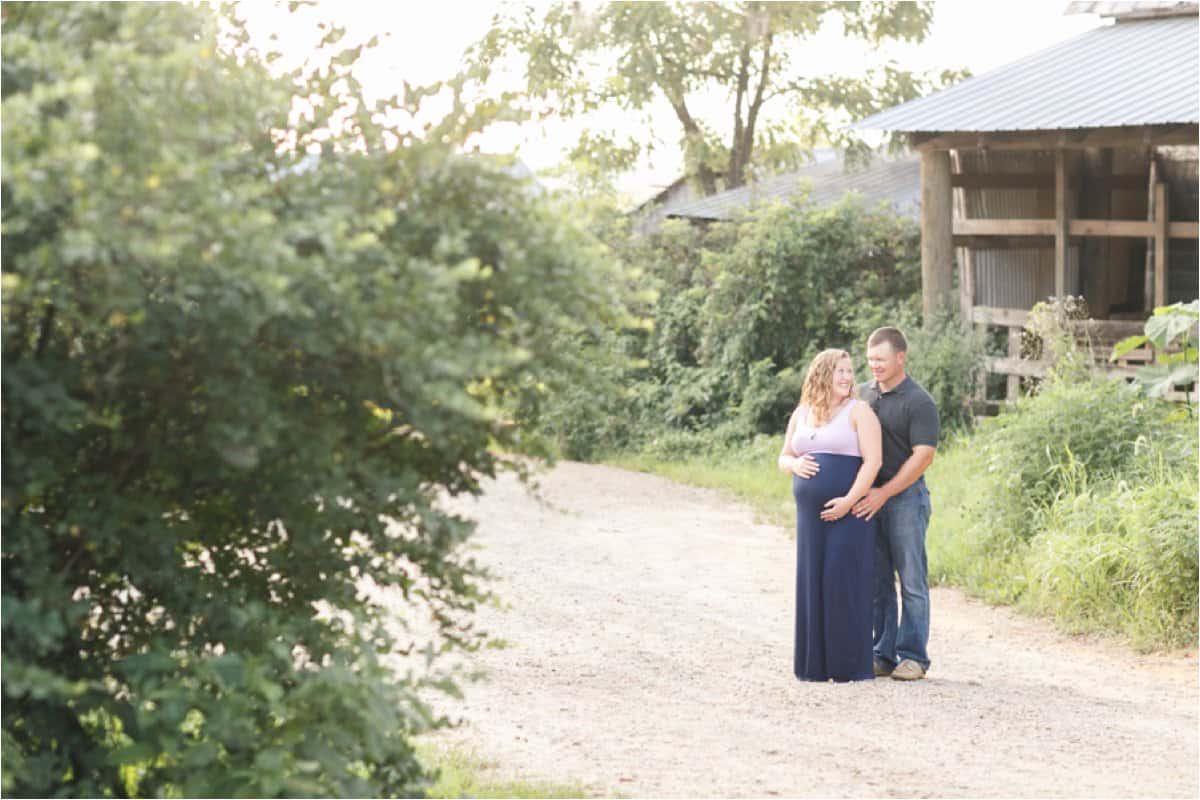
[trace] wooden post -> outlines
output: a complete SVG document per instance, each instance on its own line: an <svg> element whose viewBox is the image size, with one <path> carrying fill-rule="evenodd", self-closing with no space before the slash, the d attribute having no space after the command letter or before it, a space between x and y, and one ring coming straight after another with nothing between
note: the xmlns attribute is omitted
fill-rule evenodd
<svg viewBox="0 0 1200 800"><path fill-rule="evenodd" d="M951 172L949 152L943 150L927 150L921 152L921 241L923 313L927 320L937 310L948 306L953 300L953 275L954 263Z"/></svg>
<svg viewBox="0 0 1200 800"><path fill-rule="evenodd" d="M963 328L970 331L972 325L972 309L974 305L974 291L973 250L969 245L955 248L959 272L959 297ZM952 228L960 221L968 218L968 210L966 200L966 190L962 188L952 188L954 218ZM961 157L959 151L951 151L952 182L961 177L963 169Z"/></svg>
<svg viewBox="0 0 1200 800"><path fill-rule="evenodd" d="M1069 240L1068 235L1069 218L1068 211L1066 153L1062 148L1055 150L1055 227L1054 272L1055 297L1061 301L1067 295L1066 279L1069 254Z"/></svg>
<svg viewBox="0 0 1200 800"><path fill-rule="evenodd" d="M1156 271L1156 266L1154 262L1155 250L1155 241L1153 237L1148 237L1146 242L1144 278L1143 287L1144 297L1143 304L1145 312L1149 314L1154 308L1154 275ZM1156 155L1152 150L1149 155L1149 182L1147 188L1147 217L1152 223L1155 218L1154 206L1155 202L1155 187L1159 184L1157 159Z"/></svg>
<svg viewBox="0 0 1200 800"><path fill-rule="evenodd" d="M1100 220L1107 223L1113 220L1111 196L1114 183L1112 173L1112 148L1085 151L1075 182L1078 189L1076 203L1080 216L1088 220ZM1108 318L1111 302L1109 295L1111 238L1107 236L1088 236L1078 244L1080 292L1085 298L1093 318ZM1079 227L1085 223L1077 219L1067 225L1072 236L1079 236Z"/></svg>
<svg viewBox="0 0 1200 800"><path fill-rule="evenodd" d="M1155 184L1154 207L1154 218L1156 225L1154 240L1154 306L1159 307L1167 305L1167 281L1169 270L1169 239L1168 235L1169 215L1168 186L1166 182L1159 182Z"/></svg>
<svg viewBox="0 0 1200 800"><path fill-rule="evenodd" d="M1010 358L1018 360L1021 356L1021 344L1023 327L1008 326L1007 331L1007 351ZM1020 396L1020 375L1008 374L1006 384L1006 403L1015 404Z"/></svg>

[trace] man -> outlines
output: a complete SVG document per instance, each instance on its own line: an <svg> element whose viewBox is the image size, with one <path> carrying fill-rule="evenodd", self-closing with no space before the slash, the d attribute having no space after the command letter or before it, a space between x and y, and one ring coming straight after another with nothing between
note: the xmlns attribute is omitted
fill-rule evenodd
<svg viewBox="0 0 1200 800"><path fill-rule="evenodd" d="M857 517L871 519L878 516L876 547L876 586L874 602L874 674L900 680L920 680L931 666L927 651L930 623L930 605L925 538L931 511L930 497L922 475L933 461L940 432L937 407L929 393L906 374L907 342L902 332L891 326L875 330L868 339L867 360L874 379L860 386L860 396L876 411L882 430L883 462L873 487L852 509ZM899 575L902 608L898 627L895 575Z"/></svg>

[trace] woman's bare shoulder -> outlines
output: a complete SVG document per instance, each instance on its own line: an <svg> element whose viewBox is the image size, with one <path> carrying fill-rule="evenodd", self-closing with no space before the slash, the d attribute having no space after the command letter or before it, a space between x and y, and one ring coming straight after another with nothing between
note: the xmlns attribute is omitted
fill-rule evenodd
<svg viewBox="0 0 1200 800"><path fill-rule="evenodd" d="M876 414L867 401L857 398L851 410L852 419L859 420L871 418L872 419L876 418Z"/></svg>

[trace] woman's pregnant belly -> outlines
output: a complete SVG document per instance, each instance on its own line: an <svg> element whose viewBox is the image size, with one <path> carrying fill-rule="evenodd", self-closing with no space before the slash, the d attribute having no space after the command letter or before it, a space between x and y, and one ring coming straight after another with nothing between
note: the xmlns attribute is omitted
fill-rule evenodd
<svg viewBox="0 0 1200 800"><path fill-rule="evenodd" d="M820 453L809 453L810 457L816 460L820 467L819 471L809 479L793 476L793 493L798 505L822 507L829 499L844 496L852 487L862 463L862 457Z"/></svg>

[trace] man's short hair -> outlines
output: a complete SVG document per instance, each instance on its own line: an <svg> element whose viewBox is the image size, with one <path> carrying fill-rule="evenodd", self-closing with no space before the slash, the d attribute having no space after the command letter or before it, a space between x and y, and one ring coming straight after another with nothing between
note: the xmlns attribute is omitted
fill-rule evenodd
<svg viewBox="0 0 1200 800"><path fill-rule="evenodd" d="M882 327L871 333L868 340L867 346L870 347L885 343L891 345L893 351L898 353L907 351L907 342L903 333L898 329L894 327Z"/></svg>

